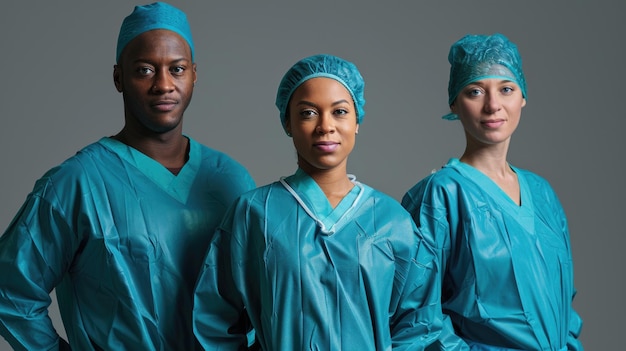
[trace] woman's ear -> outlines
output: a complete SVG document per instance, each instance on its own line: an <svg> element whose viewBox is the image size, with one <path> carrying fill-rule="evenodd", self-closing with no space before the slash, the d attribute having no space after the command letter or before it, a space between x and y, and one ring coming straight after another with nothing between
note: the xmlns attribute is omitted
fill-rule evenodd
<svg viewBox="0 0 626 351"><path fill-rule="evenodd" d="M288 136L292 136L290 123L290 119L287 115L286 117L285 124L285 130Z"/></svg>

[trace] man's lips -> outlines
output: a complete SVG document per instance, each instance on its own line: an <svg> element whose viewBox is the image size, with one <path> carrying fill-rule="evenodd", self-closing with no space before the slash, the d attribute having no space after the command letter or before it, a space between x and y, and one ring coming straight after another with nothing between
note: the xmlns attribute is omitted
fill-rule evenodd
<svg viewBox="0 0 626 351"><path fill-rule="evenodd" d="M170 111L174 109L178 103L176 101L172 100L161 100L163 101L158 101L152 104L153 108L160 111L166 112Z"/></svg>

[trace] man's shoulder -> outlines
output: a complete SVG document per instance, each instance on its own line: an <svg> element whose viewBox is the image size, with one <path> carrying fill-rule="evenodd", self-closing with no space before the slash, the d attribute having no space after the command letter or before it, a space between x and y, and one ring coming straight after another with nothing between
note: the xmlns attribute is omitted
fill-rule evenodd
<svg viewBox="0 0 626 351"><path fill-rule="evenodd" d="M87 145L80 149L73 155L67 158L62 162L48 171L46 175L62 173L66 174L79 173L85 170L85 168L90 168L94 167L97 168L103 165L103 157L109 153L105 147L98 142L94 142Z"/></svg>
<svg viewBox="0 0 626 351"><path fill-rule="evenodd" d="M79 150L74 154L55 166L49 169L36 181L32 191L34 193L45 193L53 189L73 189L80 188L82 184L86 184L87 180L93 173L97 173L102 168L111 163L105 161L106 156L103 156L107 153L104 147L95 142L86 146Z"/></svg>
<svg viewBox="0 0 626 351"><path fill-rule="evenodd" d="M234 158L225 151L219 150L213 147L208 146L197 141L191 138L189 138L191 145L191 154L193 154L193 150L196 149L201 157L203 163L226 164L241 165L241 163Z"/></svg>

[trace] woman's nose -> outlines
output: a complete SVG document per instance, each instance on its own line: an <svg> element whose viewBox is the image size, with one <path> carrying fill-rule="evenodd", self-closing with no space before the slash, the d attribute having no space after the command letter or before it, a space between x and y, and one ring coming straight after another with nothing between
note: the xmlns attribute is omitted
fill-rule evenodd
<svg viewBox="0 0 626 351"><path fill-rule="evenodd" d="M490 113L494 113L500 110L502 106L500 98L497 94L488 93L485 97L485 101L484 108L485 112Z"/></svg>
<svg viewBox="0 0 626 351"><path fill-rule="evenodd" d="M328 116L325 114L323 115L322 115L316 128L316 132L320 134L333 133L335 129L332 116Z"/></svg>

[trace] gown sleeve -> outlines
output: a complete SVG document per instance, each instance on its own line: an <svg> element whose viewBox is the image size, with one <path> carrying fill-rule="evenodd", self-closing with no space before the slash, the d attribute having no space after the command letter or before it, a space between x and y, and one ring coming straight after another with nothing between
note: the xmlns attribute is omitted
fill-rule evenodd
<svg viewBox="0 0 626 351"><path fill-rule="evenodd" d="M438 287L438 276L434 260L435 256L433 250L423 242L419 241L416 244L413 240L414 248L407 249L409 255L403 257L404 253L396 248L396 263L399 267L395 285L399 287L398 294L394 294L394 299L397 303L391 322L391 335L394 350L425 350L427 346L437 339L442 326L442 318ZM417 237L418 233L412 232Z"/></svg>
<svg viewBox="0 0 626 351"><path fill-rule="evenodd" d="M577 351L583 351L583 346L578 338L580 334L582 327L582 320L578 313L572 308L569 323L569 331L568 335L567 346L568 350Z"/></svg>
<svg viewBox="0 0 626 351"><path fill-rule="evenodd" d="M573 283L574 279L573 264L569 273L572 283L572 290L571 299L569 302L570 311L569 312L568 331L567 342L567 349L574 351L583 351L583 346L579 339L583 324L582 318L580 316L573 308L573 302L576 294L576 290ZM571 249L569 228L565 213L556 195L554 195L558 210L558 218L561 218L561 225L565 234L565 239L567 240L568 254L572 257ZM573 262L573 258L569 261Z"/></svg>
<svg viewBox="0 0 626 351"><path fill-rule="evenodd" d="M451 231L445 206L441 203L445 197L438 192L442 190L435 190L430 182L431 178L426 178L415 186L404 195L401 202L402 206L410 213L426 246L431 248L434 256L433 261L437 271L437 280L433 285L439 294L435 295L439 298L436 305L441 314L441 297L445 294L443 290L443 281L447 266L447 262L450 255L450 239ZM427 349L444 351L455 350L469 350L469 346L456 334L449 316L442 313L440 324L441 331L437 337Z"/></svg>
<svg viewBox="0 0 626 351"><path fill-rule="evenodd" d="M248 344L247 333L250 329L248 319L241 296L233 279L233 262L238 258L232 257L231 246L232 233L223 227L233 228L229 224L233 223L236 211L236 203L227 214L224 219L222 226L218 227L210 245L204 264L196 285L194 298L193 321L194 333L205 350L246 350Z"/></svg>
<svg viewBox="0 0 626 351"><path fill-rule="evenodd" d="M77 241L65 214L53 204L56 197L53 189L47 189L48 183L39 181L40 193L36 189L27 199L0 239L0 333L15 350L46 350L69 349L67 343L59 337L48 314L48 308L51 302L50 293L63 277L71 262ZM44 192L48 193L45 199L41 196Z"/></svg>

